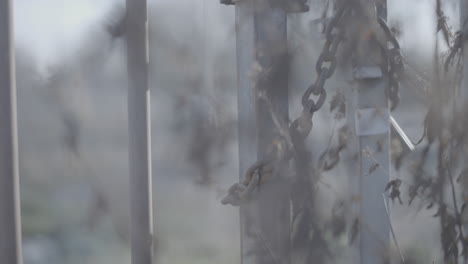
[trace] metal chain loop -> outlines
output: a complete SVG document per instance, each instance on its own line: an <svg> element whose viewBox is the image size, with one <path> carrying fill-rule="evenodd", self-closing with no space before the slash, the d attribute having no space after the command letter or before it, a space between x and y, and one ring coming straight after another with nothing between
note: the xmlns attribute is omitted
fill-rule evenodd
<svg viewBox="0 0 468 264"><path fill-rule="evenodd" d="M313 84L308 87L304 93L301 101L303 110L299 117L294 120L289 126L280 123L281 119L275 111L271 104L269 108L273 119L284 140L288 141L284 145L272 143L272 152L282 153L278 157L262 162L253 164L247 171L244 181L236 184L232 186L227 197L221 201L225 204L239 205L249 201L252 193L256 186L268 175L273 178L277 171L279 165L276 163L287 162L292 158L296 158L296 152L303 145L313 126L312 121L313 114L319 110L324 104L327 96L327 92L324 88L326 82L335 73L337 66L337 52L344 39L343 18L350 10L350 1L342 1L340 6L334 17L332 17L325 30L325 34L326 40L316 63L315 68L317 75L316 79ZM383 47L387 62L387 71L389 78L388 96L392 104L392 111L399 102L399 76L404 67L399 43L384 20L378 17L378 21L392 47L388 49L387 44ZM329 154L330 160L326 161L322 156L323 165L325 170L333 168L340 160L339 153L347 144L341 144ZM311 98L312 95L317 96L316 100ZM289 141L290 138L292 142L292 147ZM283 150L280 146L286 146ZM268 97L263 99L268 101Z"/></svg>
<svg viewBox="0 0 468 264"><path fill-rule="evenodd" d="M339 46L344 38L344 33L340 23L349 6L347 2L344 2L328 25L325 32L326 40L321 52L316 63L316 68L317 78L313 84L307 88L302 97L302 102L303 108L308 110L310 114L312 114L320 109L323 105L327 95L324 87L327 79L331 78L335 72L337 67L337 57L336 57ZM320 97L315 101L309 97L312 95ZM323 65L326 63L330 65L327 66Z"/></svg>
<svg viewBox="0 0 468 264"><path fill-rule="evenodd" d="M389 85L387 93L391 104L391 110L394 110L398 104L400 99L399 92L400 85L399 81L401 73L404 71L404 67L403 58L400 47L398 41L387 24L385 20L379 17L378 20L379 23L388 40L392 46L392 48L388 48L387 46L383 47L385 51L388 63L388 69Z"/></svg>
<svg viewBox="0 0 468 264"><path fill-rule="evenodd" d="M331 78L337 67L337 60L336 55L340 44L344 38L344 32L341 27L340 23L349 6L348 1L344 1L334 17L331 20L326 29L326 41L316 63L317 78L313 84L307 88L302 97L303 110L299 117L294 120L289 126L281 123L281 119L276 112L273 105L270 104L268 98L264 98L268 104L271 115L283 139L288 139L285 145L285 149L282 152L279 144L272 142L270 151L280 153L279 157L254 163L247 171L243 182L234 184L229 190L227 195L222 201L223 204L229 204L237 206L248 202L256 186L266 178L264 174L273 175L277 173L278 165L277 163L286 162L295 157L295 151L304 141L309 134L313 126L312 121L313 114L321 108L325 102L327 94L324 88L327 79ZM318 96L316 101L310 98L311 95ZM289 139L293 141L289 145ZM324 65L327 62L328 66Z"/></svg>

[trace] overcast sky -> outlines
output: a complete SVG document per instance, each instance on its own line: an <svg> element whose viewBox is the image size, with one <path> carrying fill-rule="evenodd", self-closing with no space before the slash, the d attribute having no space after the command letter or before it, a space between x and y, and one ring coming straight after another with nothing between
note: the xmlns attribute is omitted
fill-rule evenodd
<svg viewBox="0 0 468 264"><path fill-rule="evenodd" d="M54 54L57 50L74 52L84 33L99 22L109 11L114 3L123 2L123 0L14 0L15 37L17 45L26 50L38 60L39 64L51 64L57 59ZM433 20L433 8L434 0L419 0L415 1L399 0L388 0L390 18L401 18L405 24L403 46L410 47L420 47L422 51L426 50L429 52L432 48L434 31ZM151 0L148 2L185 6L189 3L202 5L206 1L211 5L219 5L217 0ZM447 9L452 23L456 23L458 18Z"/></svg>
<svg viewBox="0 0 468 264"><path fill-rule="evenodd" d="M14 0L14 27L16 44L25 49L42 63L49 63L54 61L54 51L58 49L72 49L76 47L79 39L83 34L93 23L98 21L111 6L114 0Z"/></svg>

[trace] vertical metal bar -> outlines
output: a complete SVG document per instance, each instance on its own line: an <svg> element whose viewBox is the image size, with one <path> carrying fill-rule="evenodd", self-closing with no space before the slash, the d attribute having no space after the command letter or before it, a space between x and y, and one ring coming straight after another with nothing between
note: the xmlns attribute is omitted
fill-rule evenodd
<svg viewBox="0 0 468 264"><path fill-rule="evenodd" d="M152 264L153 260L153 238L151 160L151 154L150 91L148 87L148 45L147 0L126 0L126 14L127 58L127 68L129 81L128 96L129 165L130 177L130 209L131 254L132 264Z"/></svg>
<svg viewBox="0 0 468 264"><path fill-rule="evenodd" d="M358 162L360 158L359 153L359 141L356 132L355 115L357 107L357 95L355 87L347 87L349 88L344 90L346 98L346 104L347 122L349 129L350 138L348 141L348 146L345 153L347 158L343 158L348 174L348 184L351 207L351 230L349 240L352 244L350 246L351 250L350 263L357 264L361 263L360 246L360 237L359 233L360 223L361 194L360 181L360 166Z"/></svg>
<svg viewBox="0 0 468 264"><path fill-rule="evenodd" d="M461 88L458 92L456 97L459 102L457 102L461 108L458 109L467 109L468 97L468 43L465 36L463 38L463 45L462 49L463 55L463 74ZM462 34L468 34L468 0L460 0L460 26Z"/></svg>
<svg viewBox="0 0 468 264"><path fill-rule="evenodd" d="M240 179L244 178L243 174L254 162L265 154L266 147L271 144L274 131L274 125L266 107L258 98L259 90L266 90L273 104L284 117L288 117L288 69L286 35L286 12L278 7L274 7L266 1L238 1L236 6L237 60L238 82L239 156ZM254 202L240 207L241 241L242 264L289 263L289 232L290 206L288 190L283 184L271 182L262 186Z"/></svg>
<svg viewBox="0 0 468 264"><path fill-rule="evenodd" d="M359 49L367 51L365 55L356 51L357 58L356 65L353 71L357 85L356 89L348 89L347 93L348 103L348 121L355 137L359 140L355 143L351 143L348 147L358 154L357 168L351 163L352 171L357 172L358 177L350 175L350 184L351 194L354 199L353 212L357 216L359 235L357 241L358 254L353 256L353 263L369 264L374 263L384 263L384 259L388 258L389 228L389 223L386 217L385 205L381 198L383 190L389 180L390 172L390 118L388 100L385 91L388 85L388 77L383 74L378 63L381 55L378 46L365 41ZM380 16L386 16L385 7L376 8Z"/></svg>
<svg viewBox="0 0 468 264"><path fill-rule="evenodd" d="M357 95L357 109L355 113L356 129L359 141L360 188L360 240L361 264L382 263L382 257L388 254L387 250L389 235L389 228L384 204L380 198L384 188L389 180L390 170L390 162L389 147L390 141L389 118L389 111L385 94L385 89L388 84L384 77L370 80L366 79L359 80ZM370 130L365 130L367 126Z"/></svg>
<svg viewBox="0 0 468 264"><path fill-rule="evenodd" d="M457 116L464 116L468 107L468 45L467 38L465 37L468 31L468 0L460 0L460 30L462 33L463 43L461 49L463 60L462 80L461 81L460 88L455 95L455 108L457 112L458 110ZM465 184L462 188L462 197L468 197L468 186ZM463 157L466 159L468 156L466 149L463 153ZM464 226L465 231L468 227L467 223ZM468 260L465 259L462 263L468 263ZM467 124L465 123L465 128ZM463 121L467 122L466 120Z"/></svg>
<svg viewBox="0 0 468 264"><path fill-rule="evenodd" d="M11 0L0 0L0 262L5 263L18 264L22 264L21 243L21 226L20 207L19 184L18 161L17 128L15 65L13 37L13 4Z"/></svg>

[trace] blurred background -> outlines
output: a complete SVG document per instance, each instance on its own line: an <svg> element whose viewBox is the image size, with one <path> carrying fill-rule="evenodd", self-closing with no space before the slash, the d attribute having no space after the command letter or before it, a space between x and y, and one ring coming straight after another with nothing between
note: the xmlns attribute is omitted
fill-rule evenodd
<svg viewBox="0 0 468 264"><path fill-rule="evenodd" d="M124 0L14 0L14 17L17 69L19 139L24 255L25 264L66 263L129 263L128 219L127 92L125 42L119 34L120 24L124 11ZM234 7L221 5L217 0L149 0L150 76L152 117L153 189L154 200L155 256L160 264L197 263L240 263L238 208L221 205L220 201L230 185L238 180L237 128L236 123L236 60ZM405 56L422 75L430 75L435 41L435 18L433 14L433 0L388 0L389 23L400 31L399 38ZM290 76L291 116L296 116L301 109L299 96L313 79L315 61L322 44L321 27L316 21L321 15L325 1L310 0L311 11L303 14L291 14L288 18L288 44L292 55ZM431 249L438 244L437 221L430 217L434 212L415 212L414 208L393 206L392 213L396 233L406 251L421 259L419 263L427 263L441 256ZM417 87L402 87L402 103L394 115L411 138L418 138L421 134L427 106ZM330 209L347 185L346 168L339 168L327 174L319 190L324 215L330 215ZM329 132L337 127L331 113L324 109L314 117L314 127L309 144L320 153L327 145ZM457 1L446 1L445 11L453 28L458 28ZM326 88L332 90L346 86L346 79L338 77ZM346 263L346 256L336 258L332 263ZM338 241L335 250L345 247Z"/></svg>

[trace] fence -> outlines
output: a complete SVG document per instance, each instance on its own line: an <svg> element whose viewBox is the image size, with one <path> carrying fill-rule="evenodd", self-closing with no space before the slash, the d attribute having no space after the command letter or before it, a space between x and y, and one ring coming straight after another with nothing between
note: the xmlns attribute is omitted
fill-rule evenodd
<svg viewBox="0 0 468 264"><path fill-rule="evenodd" d="M245 185L251 185L254 177L260 177L262 167L256 161L287 162L295 158L296 173L308 166L297 154L304 150L300 147L312 127L311 118L323 103L326 97L325 82L334 73L337 62L336 53L342 39L343 22L340 17L350 15L343 2L336 11L337 15L330 20L326 27L326 42L317 64L317 80L306 92L302 102L305 111L290 125L282 119L289 116L288 81L287 14L291 12L306 12L309 8L300 0L290 5L272 5L267 1L238 1L220 0L225 4L235 4L236 17L238 86L240 181L244 181L245 171L250 171L252 179ZM351 133L355 143L347 146L359 153L359 162L352 168L354 177L350 192L360 198L353 208L355 214L360 216L358 222L360 233L355 263L378 263L380 257L371 252L386 251L387 244L381 245L380 241L390 241L388 212L382 202L381 190L374 186L384 186L389 181L390 169L390 139L391 133L400 138L407 150L411 151L415 148L390 114L388 99L397 100L395 94L388 93L389 86L397 90L392 68L386 73L379 68L378 57L369 55L377 54L380 50L367 42L363 42L358 46L366 52L356 51L358 61L352 70L358 89L347 91L348 115ZM128 95L131 222L132 264L148 264L153 262L153 243L151 178L152 174L150 146L151 142L148 78L147 8L146 0L127 0L127 32L129 91ZM16 127L16 107L14 61L12 39L12 0L0 0L0 99L0 224L0 260L18 264L22 263L21 246L18 161ZM254 201L241 205L240 211L242 263L290 263L291 257L291 217L290 212L296 210L299 204L290 203L290 193L282 181L263 186L258 192ZM378 12L370 11L374 6L361 6L373 19L373 25L384 28L384 33L389 33L384 22L378 19L385 17L386 5L377 6ZM392 36L384 36L388 42L393 42L392 51L399 51L399 47ZM279 144L273 146L278 156L270 157L272 144L280 134ZM278 169L273 165L270 174L288 174L287 170ZM391 59L390 67L398 66L396 57ZM277 150L284 146L288 149L288 153ZM310 227L305 223L302 232ZM320 97L314 102L313 96Z"/></svg>

